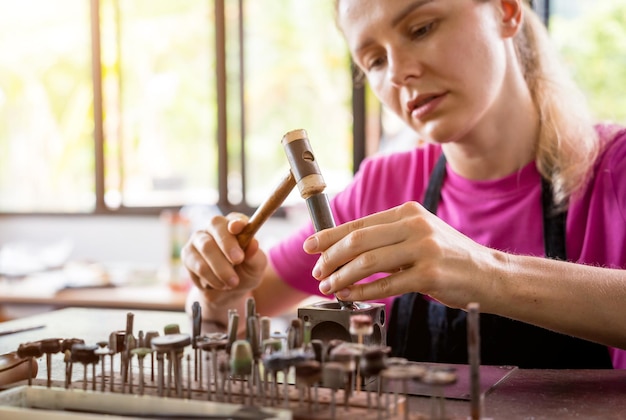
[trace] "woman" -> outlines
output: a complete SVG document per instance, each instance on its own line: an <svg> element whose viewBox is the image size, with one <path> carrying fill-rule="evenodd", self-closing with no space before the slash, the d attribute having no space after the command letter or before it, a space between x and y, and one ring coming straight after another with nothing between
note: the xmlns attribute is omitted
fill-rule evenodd
<svg viewBox="0 0 626 420"><path fill-rule="evenodd" d="M547 46L545 29L522 0L337 0L337 18L352 55L379 99L429 143L409 152L365 160L351 185L331 201L338 227L314 234L310 225L270 250L271 265L255 241L243 252L234 237L246 223L242 215L214 218L208 230L196 233L184 249L184 261L200 291L205 317L226 324L226 307L242 308L244 299L253 293L260 313L271 315L291 307L312 292L311 274L319 283L319 292L346 300L363 301L403 296L395 300L389 332L394 353L414 359L466 363L463 309L471 302L480 302L481 316L482 363L534 367L626 367L626 359L618 348L626 348L626 318L620 313L626 301L626 132L610 126L593 126L574 88L567 84Z"/></svg>

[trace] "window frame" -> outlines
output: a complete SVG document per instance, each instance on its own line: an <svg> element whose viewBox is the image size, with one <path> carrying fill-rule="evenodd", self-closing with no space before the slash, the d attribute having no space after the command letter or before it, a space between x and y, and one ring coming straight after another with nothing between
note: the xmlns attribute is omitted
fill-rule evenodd
<svg viewBox="0 0 626 420"><path fill-rule="evenodd" d="M531 6L539 16L544 24L545 24L547 28L549 20L551 10L550 5L550 0L531 0L530 3Z"/></svg>
<svg viewBox="0 0 626 420"><path fill-rule="evenodd" d="M238 14L238 25L237 29L239 54L239 89L238 106L241 117L239 121L241 136L241 155L239 156L241 168L242 196L241 203L231 203L228 198L228 175L229 171L227 155L229 141L228 132L228 117L226 113L228 96L227 87L226 36L225 0L215 0L216 34L215 32L217 58L216 62L217 106L217 137L219 154L218 165L218 199L217 206L225 214L235 211L250 215L254 212L255 208L248 205L246 198L246 156L245 152L246 116L244 99L245 93L245 70L246 66L244 32L244 0L237 0ZM366 87L352 76L352 107L353 121L352 132L353 136L352 169L353 175L357 171L361 163L365 159L368 140L366 136ZM346 70L354 74L354 66L351 61ZM284 212L280 210L276 212L276 216L284 216Z"/></svg>
<svg viewBox="0 0 626 420"><path fill-rule="evenodd" d="M228 101L226 47L226 29L225 0L214 0L215 15L217 120L216 140L218 145L218 200L215 204L225 214L235 211L251 215L255 209L246 203L245 126L245 109L244 104L245 80L245 44L243 34L243 0L238 0L239 16L238 20L239 74L239 96L237 105L240 109L241 153L238 157L241 161L242 175L242 203L233 203L229 201L228 180L228 147L230 142L238 140L229 138L227 109ZM100 0L91 0L92 69L94 102L95 186L96 200L94 211L82 214L88 215L157 215L166 210L179 209L181 206L129 207L123 205L115 209L107 207L104 199L105 191L105 169L104 152L105 140L103 124L103 96L102 89L100 29ZM366 121L365 86L352 78L353 146L352 165L354 174L366 155ZM276 215L281 217L285 213L280 211ZM351 67L345 71L352 71Z"/></svg>
<svg viewBox="0 0 626 420"><path fill-rule="evenodd" d="M240 110L241 152L240 156L242 172L242 203L231 203L228 198L228 143L236 140L228 137L227 92L226 31L225 0L214 0L215 19L217 119L216 139L218 146L218 201L214 204L224 213L236 211L251 215L255 209L246 203L245 126L245 109L243 100L245 89L245 44L243 34L243 0L236 0L239 13L238 24L239 67L239 87L240 93L237 104ZM100 0L90 0L90 9L92 82L94 115L94 129L93 136L95 160L95 206L91 212L0 212L3 215L63 216L120 215L157 215L166 210L176 210L182 206L160 206L130 207L122 205L117 208L107 207L105 200L105 137L104 132L100 13ZM367 121L368 110L367 105L366 84L359 82L357 77L352 77L353 148L352 155L352 173L356 172L368 153L374 150L382 131L380 121ZM530 4L547 26L550 14L550 0L531 0ZM351 62L346 71L355 74L354 66ZM380 110L373 112L380 114Z"/></svg>
<svg viewBox="0 0 626 420"><path fill-rule="evenodd" d="M218 156L217 181L218 200L215 204L224 214L236 211L251 215L255 209L246 202L246 180L245 115L244 98L245 86L244 27L243 14L244 0L237 0L238 16L237 29L238 61L238 85L239 93L236 106L239 108L241 117L238 122L241 135L239 139L230 137L228 132L229 118L227 111L229 96L226 51L227 33L226 0L206 0L213 3L215 16L216 104L216 125L215 139L206 139L217 142ZM86 212L0 212L0 216L74 216L81 217L111 215L127 216L131 215L144 216L160 215L164 210L178 210L184 205L168 206L126 206L122 203L118 208L111 208L105 204L105 175L106 171L105 154L104 106L103 100L101 27L101 0L89 0L90 18L91 66L94 120L93 134L94 156L94 175L95 201L93 210ZM353 147L352 162L352 172L355 173L366 154L365 105L365 85L355 82L352 77ZM242 203L232 203L229 199L228 181L229 165L229 145L237 141L241 142L241 154L235 158L240 160L242 175ZM346 71L352 72L351 62L346 64ZM276 216L284 216L284 211L278 210Z"/></svg>

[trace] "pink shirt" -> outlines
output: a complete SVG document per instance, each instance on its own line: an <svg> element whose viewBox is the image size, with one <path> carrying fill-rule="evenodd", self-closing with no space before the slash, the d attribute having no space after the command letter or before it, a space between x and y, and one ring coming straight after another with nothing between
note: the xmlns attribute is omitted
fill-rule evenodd
<svg viewBox="0 0 626 420"><path fill-rule="evenodd" d="M501 179L486 181L472 181L457 175L448 166L437 213L440 218L480 244L511 253L540 256L544 255L543 226L540 177L534 162L511 175ZM584 193L570 204L566 227L566 244L568 260L579 263L626 269L626 130L618 131L614 126L602 126L597 129L606 141L613 139L599 158L591 181ZM336 223L340 224L411 201L422 201L430 173L441 151L438 145L428 145L406 152L373 157L364 161L351 184L331 201ZM270 260L279 275L293 287L312 294L319 294L318 283L310 274L317 257L302 252L302 243L313 231L312 225L307 225L270 250ZM626 351L610 349L614 368L626 368ZM385 299L388 308L392 299Z"/></svg>

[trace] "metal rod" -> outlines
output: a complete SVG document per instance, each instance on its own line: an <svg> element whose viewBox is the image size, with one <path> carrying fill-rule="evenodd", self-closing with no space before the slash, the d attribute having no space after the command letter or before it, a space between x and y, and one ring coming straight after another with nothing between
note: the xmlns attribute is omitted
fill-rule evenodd
<svg viewBox="0 0 626 420"><path fill-rule="evenodd" d="M481 417L481 409L480 374L480 334L479 307L479 303L470 303L467 307L467 316L468 326L467 330L468 338L468 355L470 367L470 382L471 420L479 420Z"/></svg>
<svg viewBox="0 0 626 420"><path fill-rule="evenodd" d="M335 225L331 209L326 196L323 192L326 187L326 185L311 147L306 130L299 129L288 132L283 136L282 143L290 165L291 171L294 175L301 196L306 202L312 222L316 231L334 227ZM340 305L341 309L352 310L358 309L352 301L345 301L340 299L335 295L336 299Z"/></svg>

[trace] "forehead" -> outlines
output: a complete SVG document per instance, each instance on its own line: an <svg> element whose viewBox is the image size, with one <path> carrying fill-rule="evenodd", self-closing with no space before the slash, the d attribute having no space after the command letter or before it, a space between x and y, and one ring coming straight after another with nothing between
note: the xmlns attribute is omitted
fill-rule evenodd
<svg viewBox="0 0 626 420"><path fill-rule="evenodd" d="M454 7L454 3L461 0L337 0L337 12L338 22L342 30L346 31L354 27L366 23L370 25L376 23L386 25L394 26L406 16L416 13L424 9L428 9L428 6Z"/></svg>
<svg viewBox="0 0 626 420"><path fill-rule="evenodd" d="M338 12L340 16L344 16L349 14L359 9L370 9L385 2L384 1L374 0L337 0L336 3ZM393 1L395 0L390 0L390 2Z"/></svg>
<svg viewBox="0 0 626 420"><path fill-rule="evenodd" d="M381 29L385 30L394 26L399 22L407 15L419 12L423 7L429 5L446 3L451 0L337 0L337 13L338 23L348 42L352 46L359 43L359 38L372 36L374 32Z"/></svg>
<svg viewBox="0 0 626 420"><path fill-rule="evenodd" d="M337 0L337 8L339 20L341 24L351 23L352 21L357 20L365 15L371 16L374 15L378 15L386 9L392 9L396 3L408 3L413 0L406 0L402 1L396 0Z"/></svg>
<svg viewBox="0 0 626 420"><path fill-rule="evenodd" d="M348 21L366 15L377 15L385 12L389 15L396 13L400 13L405 9L409 10L416 9L425 4L430 3L444 3L450 0L336 0L338 15L340 20Z"/></svg>

